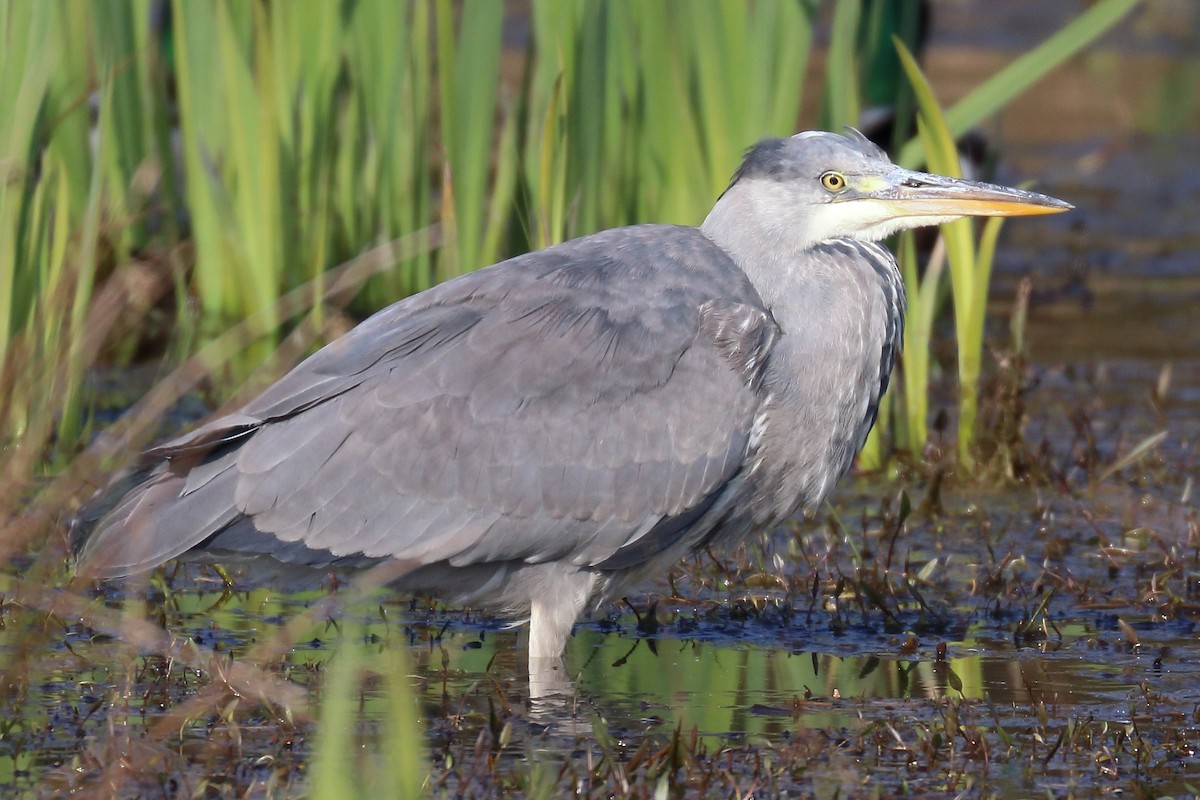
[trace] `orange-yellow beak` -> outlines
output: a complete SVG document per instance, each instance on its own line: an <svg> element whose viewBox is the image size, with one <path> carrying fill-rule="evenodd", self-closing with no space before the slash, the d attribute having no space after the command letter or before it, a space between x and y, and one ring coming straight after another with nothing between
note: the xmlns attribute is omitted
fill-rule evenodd
<svg viewBox="0 0 1200 800"><path fill-rule="evenodd" d="M864 178L861 185L855 186L855 181L849 181L851 190L844 199L869 198L885 203L897 217L1023 216L1059 213L1074 208L1071 204L1043 194L998 185L899 169L885 176Z"/></svg>

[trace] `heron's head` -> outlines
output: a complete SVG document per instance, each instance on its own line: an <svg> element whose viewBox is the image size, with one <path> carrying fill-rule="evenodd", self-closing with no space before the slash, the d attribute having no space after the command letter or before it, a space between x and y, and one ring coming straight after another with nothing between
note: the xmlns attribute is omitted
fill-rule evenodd
<svg viewBox="0 0 1200 800"><path fill-rule="evenodd" d="M933 225L967 216L1017 216L1055 213L1071 209L1072 205L1042 194L1000 186L913 171L896 166L881 149L855 131L851 137L826 132L810 131L788 138L763 141L751 149L704 226L706 231L731 225L758 228L758 235L802 248L828 239L845 238L876 241L902 229Z"/></svg>

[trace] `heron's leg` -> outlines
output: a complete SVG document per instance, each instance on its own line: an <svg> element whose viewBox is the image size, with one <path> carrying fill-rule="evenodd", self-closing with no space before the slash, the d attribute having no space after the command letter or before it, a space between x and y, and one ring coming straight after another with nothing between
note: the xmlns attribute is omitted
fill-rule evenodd
<svg viewBox="0 0 1200 800"><path fill-rule="evenodd" d="M563 659L566 642L578 617L583 613L595 576L574 572L566 575L560 574L543 586L544 590L532 599L530 610L529 656L530 696L534 698L557 693L568 693L572 690Z"/></svg>

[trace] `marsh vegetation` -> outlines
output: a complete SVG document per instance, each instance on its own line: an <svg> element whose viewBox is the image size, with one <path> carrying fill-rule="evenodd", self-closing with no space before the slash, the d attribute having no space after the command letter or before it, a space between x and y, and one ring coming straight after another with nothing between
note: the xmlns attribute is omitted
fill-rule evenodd
<svg viewBox="0 0 1200 800"><path fill-rule="evenodd" d="M917 52L918 20L891 3L385 2L10 2L0 5L0 591L0 786L25 795L337 797L373 793L448 796L877 796L1180 795L1200 793L1197 619L1200 615L1200 518L1194 502L1200 435L1200 341L1194 321L1197 163L1196 57L1200 20L1191 5L1105 0L1077 9L1023 12L1053 25L1037 36L1001 19L990 34L936 1L924 77L892 44ZM126 586L73 582L61 529L78 505L145 444L253 391L370 310L467 269L585 232L637 221L697 222L724 186L742 148L759 137L855 122L863 106L894 99L902 121L920 114L920 137L897 125L896 160L954 172L953 138L986 121L1007 180L1031 178L1080 207L1075 217L1012 233L963 223L930 251L907 238L896 243L912 299L902 373L857 477L822 514L732 551L699 555L605 616L579 627L568 651L578 696L553 704L531 702L523 685L520 634L485 616L336 583L298 589L240 574L235 566L174 565ZM1130 122L1124 140L1095 131L1097 101L1042 135L1046 105L1023 108L1018 93L1044 75L1060 109L1116 73L1154 76L1113 90ZM1007 52L1010 35L1031 53Z"/></svg>

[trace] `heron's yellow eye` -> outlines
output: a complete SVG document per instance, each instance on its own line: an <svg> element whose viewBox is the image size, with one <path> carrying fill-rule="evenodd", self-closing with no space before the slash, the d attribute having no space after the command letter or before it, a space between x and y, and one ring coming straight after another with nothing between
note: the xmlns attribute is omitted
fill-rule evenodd
<svg viewBox="0 0 1200 800"><path fill-rule="evenodd" d="M845 190L847 186L846 178L838 172L830 171L821 175L820 180L825 189L834 193L839 193Z"/></svg>

